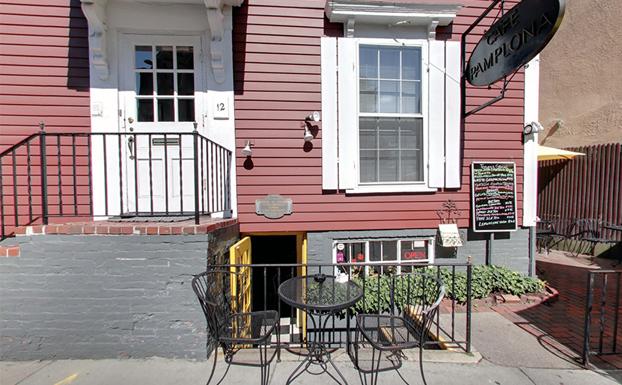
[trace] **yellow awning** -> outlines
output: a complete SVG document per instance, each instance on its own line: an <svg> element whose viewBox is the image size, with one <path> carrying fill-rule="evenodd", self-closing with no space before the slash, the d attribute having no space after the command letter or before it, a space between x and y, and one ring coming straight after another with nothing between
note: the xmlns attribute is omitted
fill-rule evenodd
<svg viewBox="0 0 622 385"><path fill-rule="evenodd" d="M567 159L571 159L577 156L583 156L586 154L566 150L549 147L539 145L538 148L538 161L550 160Z"/></svg>

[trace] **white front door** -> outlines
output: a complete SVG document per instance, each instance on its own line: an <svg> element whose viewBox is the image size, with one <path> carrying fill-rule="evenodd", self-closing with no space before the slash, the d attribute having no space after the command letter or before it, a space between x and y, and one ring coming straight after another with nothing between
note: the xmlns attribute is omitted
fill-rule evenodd
<svg viewBox="0 0 622 385"><path fill-rule="evenodd" d="M127 205L125 214L153 215L177 213L189 213L194 211L194 162L193 131L197 122L201 121L202 104L200 94L202 89L201 44L199 36L122 35L120 42L120 64L119 68L121 116L121 130L125 143L124 192Z"/></svg>

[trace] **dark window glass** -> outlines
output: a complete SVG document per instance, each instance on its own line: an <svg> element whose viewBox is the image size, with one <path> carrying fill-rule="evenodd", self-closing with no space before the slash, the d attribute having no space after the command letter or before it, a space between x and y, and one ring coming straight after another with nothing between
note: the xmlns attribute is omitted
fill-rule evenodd
<svg viewBox="0 0 622 385"><path fill-rule="evenodd" d="M152 69L153 67L152 50L152 46L136 46L135 51L135 69Z"/></svg>
<svg viewBox="0 0 622 385"><path fill-rule="evenodd" d="M153 95L153 73L136 73L136 93L139 95Z"/></svg>
<svg viewBox="0 0 622 385"><path fill-rule="evenodd" d="M178 46L177 49L177 69L194 69L193 56L193 47L189 46Z"/></svg>
<svg viewBox="0 0 622 385"><path fill-rule="evenodd" d="M179 73L178 76L178 95L194 95L194 73Z"/></svg>
<svg viewBox="0 0 622 385"><path fill-rule="evenodd" d="M153 103L153 99L137 99L137 108L138 114L137 112L138 117L137 118L139 122L153 122L154 120Z"/></svg>
<svg viewBox="0 0 622 385"><path fill-rule="evenodd" d="M195 121L194 106L194 99L178 99L178 121L183 122L191 122Z"/></svg>
<svg viewBox="0 0 622 385"><path fill-rule="evenodd" d="M156 46L156 69L173 69L173 47L167 46Z"/></svg>
<svg viewBox="0 0 622 385"><path fill-rule="evenodd" d="M165 121L174 121L174 103L173 99L158 99L157 103L158 113L158 121L162 122Z"/></svg>
<svg viewBox="0 0 622 385"><path fill-rule="evenodd" d="M157 95L173 95L174 91L174 79L172 73L157 73Z"/></svg>

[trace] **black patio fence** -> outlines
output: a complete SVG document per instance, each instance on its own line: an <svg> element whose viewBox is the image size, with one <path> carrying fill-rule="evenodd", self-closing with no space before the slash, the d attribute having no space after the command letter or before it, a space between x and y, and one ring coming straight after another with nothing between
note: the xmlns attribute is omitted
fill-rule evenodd
<svg viewBox="0 0 622 385"><path fill-rule="evenodd" d="M248 275L250 292L235 291L238 304L240 297L246 295L251 298L251 307L245 311L277 310L282 320L281 331L281 344L293 348L302 346L313 339L312 325L327 325L323 340L333 348L347 347L354 332L355 322L354 316L364 305L365 313L384 314L392 310L387 298L387 281L395 274L413 272L425 272L440 279L444 284L447 293L433 322L426 345L427 349L449 349L471 353L471 322L472 264L468 262L436 262L432 264L424 264L413 262L402 262L398 265L382 262L374 263L304 264L286 264L208 265L207 269L225 269ZM334 275L343 274L363 287L363 297L351 308L336 315L326 316L311 315L303 311L289 306L278 297L278 287L287 279L297 276L316 274ZM306 322L309 317L315 317L315 322ZM458 293L462 303L456 299Z"/></svg>
<svg viewBox="0 0 622 385"><path fill-rule="evenodd" d="M600 356L620 354L618 342L620 315L620 303L622 270L595 270L588 273L584 328L583 335L583 347L582 358L584 366L589 366L591 356Z"/></svg>
<svg viewBox="0 0 622 385"><path fill-rule="evenodd" d="M599 238L615 242L622 242L622 232L611 229L607 225L622 225L622 143L607 144L567 148L570 150L582 153L586 156L578 156L570 160L552 160L539 162L538 199L538 216L559 236L565 239L582 240L585 236L585 231L581 230L582 224L589 223L593 224L589 230L592 234L591 238Z"/></svg>
<svg viewBox="0 0 622 385"><path fill-rule="evenodd" d="M231 211L231 176L232 152L196 132L127 132L95 133L47 132L43 130L31 135L0 153L0 240L12 235L16 227L48 223L51 218L58 217L74 219L121 216L188 216L198 224L200 215ZM95 201L100 203L95 209Z"/></svg>

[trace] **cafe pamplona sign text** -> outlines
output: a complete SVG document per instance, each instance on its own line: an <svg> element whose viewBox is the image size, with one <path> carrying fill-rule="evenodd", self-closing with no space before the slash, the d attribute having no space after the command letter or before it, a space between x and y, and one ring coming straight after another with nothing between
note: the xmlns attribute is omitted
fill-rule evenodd
<svg viewBox="0 0 622 385"><path fill-rule="evenodd" d="M546 45L556 32L563 18L565 6L565 0L523 0L511 9L490 27L474 49L468 62L466 77L470 84L477 86L486 86L492 84L515 71L535 57Z"/></svg>

